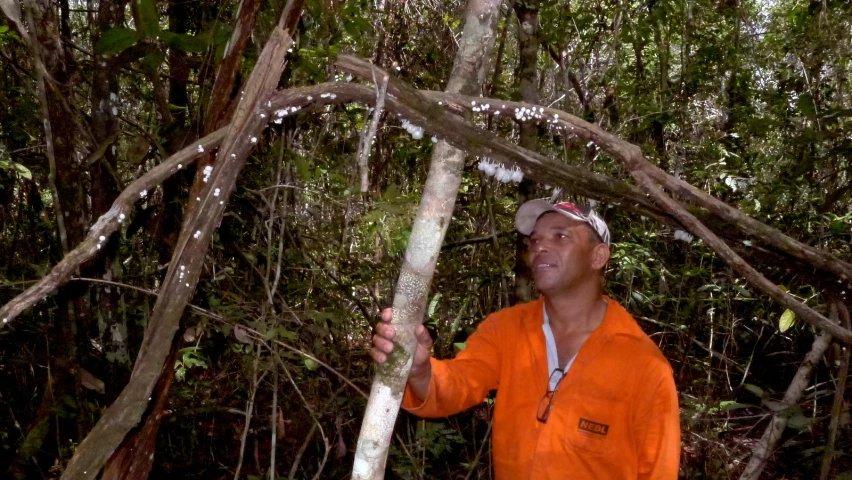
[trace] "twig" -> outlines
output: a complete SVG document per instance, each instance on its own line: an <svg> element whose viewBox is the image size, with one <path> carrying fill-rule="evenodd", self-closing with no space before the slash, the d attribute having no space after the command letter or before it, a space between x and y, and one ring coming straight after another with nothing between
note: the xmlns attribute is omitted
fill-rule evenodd
<svg viewBox="0 0 852 480"><path fill-rule="evenodd" d="M376 81L374 72L373 78L376 90L376 97L375 106L371 122L368 127L363 133L359 143L358 156L358 163L360 171L360 183L361 193L367 193L369 189L369 158L373 142L384 108L389 76L386 74L383 76L381 88Z"/></svg>
<svg viewBox="0 0 852 480"><path fill-rule="evenodd" d="M300 447L295 456L288 475L288 480L294 480L300 462L317 428L317 424L313 423L301 446Z"/></svg>
<svg viewBox="0 0 852 480"><path fill-rule="evenodd" d="M257 350L252 369L253 381L245 413L245 420L244 429L242 433L238 461L235 472L234 480L239 480L239 476L244 458L245 449L253 413L255 396L259 385L265 376L266 372L258 379L258 374L261 352L261 348L257 346Z"/></svg>
<svg viewBox="0 0 852 480"><path fill-rule="evenodd" d="M444 243L441 250L445 250L473 244L489 242L493 241L495 237L499 238L500 237L513 236L517 233L513 231L509 232L505 232L493 233L492 235L464 240L453 242Z"/></svg>
<svg viewBox="0 0 852 480"><path fill-rule="evenodd" d="M472 474L479 462L482 457L485 447L488 443L489 435L492 429L494 421L493 415L490 420L482 442L475 458L470 464L470 467L468 472L464 479L465 480L469 480Z"/></svg>
<svg viewBox="0 0 852 480"><path fill-rule="evenodd" d="M840 346L842 353L838 370L833 402L832 406L828 440L823 457L820 480L828 480L830 473L835 450L835 445L842 412L847 379L849 371L850 355L851 350L849 346ZM838 311L840 317L845 328L850 328L850 317L848 309L840 300L834 302Z"/></svg>
<svg viewBox="0 0 852 480"><path fill-rule="evenodd" d="M269 480L276 480L276 459L277 439L278 433L277 429L278 425L278 393L279 373L276 366L273 361L272 370L273 368L273 394L270 420L271 426L270 449L270 457ZM272 355L277 357L277 352L273 351Z"/></svg>
<svg viewBox="0 0 852 480"><path fill-rule="evenodd" d="M325 450L323 458L314 477L314 480L319 479L327 461L330 449L330 443L319 420L318 416L311 407L302 393L286 365L280 357L276 357L277 360L302 401L306 409L314 421L320 432L325 448Z"/></svg>
<svg viewBox="0 0 852 480"><path fill-rule="evenodd" d="M714 357L722 361L726 364L741 371L745 370L732 359L722 353L712 349L707 345L693 337L689 339L696 345L710 354ZM677 328L671 325L648 317L637 316L634 318L641 320L660 326L677 331Z"/></svg>
<svg viewBox="0 0 852 480"><path fill-rule="evenodd" d="M17 25L20 29L20 33L29 45L36 64L37 93L42 112L46 146L46 151L49 167L48 179L62 252L66 255L69 251L69 244L62 206L64 199L60 199L57 184L57 168L55 152L55 145L50 116L50 106L48 102L46 80L53 81L50 77L43 62L39 44L35 35L28 35L18 19ZM25 5L26 17L31 31L35 32L37 28L32 15L32 9L37 7L33 4ZM4 11L9 14L8 5L4 3ZM0 312L0 317L5 321L6 316ZM16 4L19 2L8 2Z"/></svg>

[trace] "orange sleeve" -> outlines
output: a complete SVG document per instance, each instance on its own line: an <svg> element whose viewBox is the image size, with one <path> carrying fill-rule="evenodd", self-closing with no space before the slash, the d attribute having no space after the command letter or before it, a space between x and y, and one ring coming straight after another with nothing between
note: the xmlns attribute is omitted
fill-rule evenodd
<svg viewBox="0 0 852 480"><path fill-rule="evenodd" d="M666 361L662 361L661 368L654 369L659 376L656 380L651 379L646 383L650 387L647 392L640 392L637 396L637 407L634 412L635 438L639 459L638 480L676 480L678 476L681 446L678 399L671 368Z"/></svg>
<svg viewBox="0 0 852 480"><path fill-rule="evenodd" d="M498 387L502 355L499 339L499 324L494 316L490 316L478 327L475 333L468 338L467 345L453 360L445 360L431 359L432 374L426 399L418 399L409 386L406 387L402 407L410 413L427 418L443 417L463 411L482 402L487 394Z"/></svg>

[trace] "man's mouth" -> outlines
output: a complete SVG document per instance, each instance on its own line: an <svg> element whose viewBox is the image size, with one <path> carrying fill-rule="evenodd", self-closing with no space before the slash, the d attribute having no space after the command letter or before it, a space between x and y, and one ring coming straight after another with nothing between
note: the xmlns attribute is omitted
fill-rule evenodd
<svg viewBox="0 0 852 480"><path fill-rule="evenodd" d="M534 265L534 270L538 270L546 268L551 268L555 266L554 264L543 262L539 262Z"/></svg>

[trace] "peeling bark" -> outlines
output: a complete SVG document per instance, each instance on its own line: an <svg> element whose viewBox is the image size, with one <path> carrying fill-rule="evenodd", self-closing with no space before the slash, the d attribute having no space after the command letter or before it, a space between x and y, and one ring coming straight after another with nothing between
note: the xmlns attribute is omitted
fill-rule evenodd
<svg viewBox="0 0 852 480"><path fill-rule="evenodd" d="M411 366L411 358L416 347L414 328L422 322L432 278L442 243L452 215L464 165L465 153L441 139L434 148L426 182L395 291L392 325L396 326L398 347L386 363L378 368L373 383L356 449L352 478L356 480L384 478L385 466L394 426ZM495 42L494 30L500 15L501 0L468 0L464 30L446 91L471 95L480 94L485 82L488 61Z"/></svg>

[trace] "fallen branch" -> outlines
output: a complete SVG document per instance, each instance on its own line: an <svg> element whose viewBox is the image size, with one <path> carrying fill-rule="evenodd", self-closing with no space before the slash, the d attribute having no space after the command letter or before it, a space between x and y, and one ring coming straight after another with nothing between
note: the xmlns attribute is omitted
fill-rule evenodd
<svg viewBox="0 0 852 480"><path fill-rule="evenodd" d="M797 371L786 392L777 411L772 418L762 437L755 446L750 460L739 480L754 480L758 479L782 434L801 396L808 384L811 372L825 352L831 342L831 335L827 332L822 332L815 338L811 349ZM832 303L831 317L836 320L837 312Z"/></svg>
<svg viewBox="0 0 852 480"><path fill-rule="evenodd" d="M852 345L852 331L830 321L823 316L781 289L761 274L736 253L725 243L679 204L659 189L646 173L634 164L629 164L631 174L665 210L675 217L692 233L700 238L706 243L730 266L747 280L751 284L765 293L774 300L790 309L806 322L821 330L827 331L838 340L846 344Z"/></svg>
<svg viewBox="0 0 852 480"><path fill-rule="evenodd" d="M642 197L650 195L663 211L705 242L727 263L750 283L765 293L774 300L790 309L805 321L821 330L825 330L844 343L852 345L852 331L838 326L782 290L756 270L691 213L657 187L646 171L649 164L642 154L640 148L611 135L596 126L565 113L542 107L525 106L512 109L512 103L466 96L450 95L456 99L470 99L470 108L476 107L477 111L514 112L516 117L525 120L540 120L563 126L580 137L595 142L623 163L644 191ZM447 114L415 90L391 76L388 92L411 110L420 124L439 131L466 144L474 143L463 137L470 128L465 121L453 115ZM539 166L532 172L539 173L555 170L554 174L559 174L554 162L515 146L495 140L484 147L492 147L495 153L505 156L505 160L527 169L533 164ZM366 79L371 72L366 62L350 57L341 57L337 65L342 69ZM487 132L478 132L477 137L481 145L483 138L492 140ZM820 251L821 255L830 257L836 263L843 263L829 254ZM574 186L590 177L587 171L584 179L575 179ZM469 108L466 103L456 105L461 108ZM394 99L388 98L388 104L394 104ZM843 270L838 270L837 275L844 275ZM482 108L487 104L495 107ZM518 158L522 158L524 162L517 162Z"/></svg>
<svg viewBox="0 0 852 480"><path fill-rule="evenodd" d="M592 141L603 150L624 163L629 162L634 164L634 168L640 168L654 180L670 191L706 209L730 225L734 226L747 235L754 237L793 257L822 270L833 273L848 281L852 279L852 264L844 261L831 254L793 239L778 230L759 221L684 181L672 176L649 162L642 153L640 148L602 129L598 126L567 113L555 109L533 106L523 103L448 94L441 92L421 92L424 96L435 101L451 101L459 108L471 109L471 102L475 102L481 112L492 114L499 110L503 115L512 114L519 109L538 109L539 120L548 121L587 141ZM488 109L482 109L487 103Z"/></svg>
<svg viewBox="0 0 852 480"><path fill-rule="evenodd" d="M446 112L439 106L424 100L435 116L422 119L422 125L430 131L446 139L456 146L474 154L490 156L524 169L526 175L542 183L560 186L567 191L593 199L622 204L623 208L673 226L681 226L678 222L647 199L647 195L633 185L574 166L562 164L508 142L492 133L478 129ZM97 255L101 236L107 238L118 229L122 212L132 212L133 205L142 199L141 193L151 191L181 168L189 165L204 155L198 147L208 152L216 149L222 141L227 127L203 138L170 157L129 185L116 200L109 211L102 216L90 230L88 237L52 269L50 273L0 308L1 328L25 310L56 291L85 263ZM298 112L321 110L329 105L354 102L370 106L377 100L373 89L351 83L334 82L317 85L277 91L261 111L275 121ZM386 97L386 108L392 113L409 117L421 116L420 112L397 98ZM430 98L458 99L473 98L440 92L422 92ZM351 58L353 72L367 62ZM524 104L504 101L507 110ZM729 238L732 230L719 228Z"/></svg>

